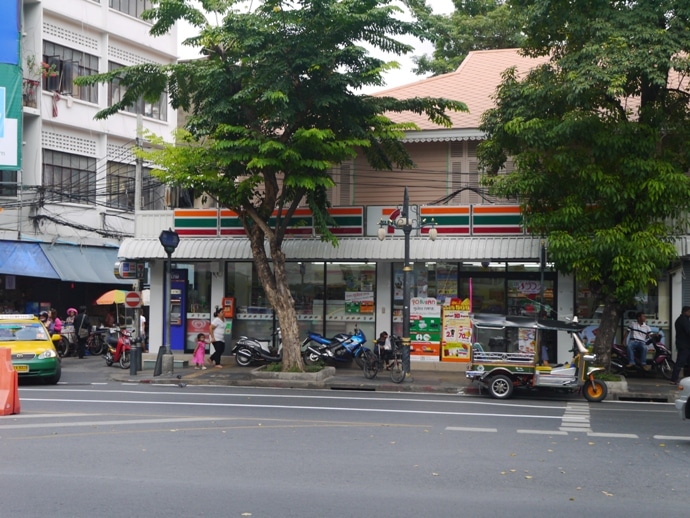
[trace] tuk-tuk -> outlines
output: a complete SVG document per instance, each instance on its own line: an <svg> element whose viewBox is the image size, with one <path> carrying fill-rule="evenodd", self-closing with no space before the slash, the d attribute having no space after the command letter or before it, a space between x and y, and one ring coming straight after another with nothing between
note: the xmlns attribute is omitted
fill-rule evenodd
<svg viewBox="0 0 690 518"><path fill-rule="evenodd" d="M466 377L486 388L492 397L498 399L509 399L516 387L557 389L573 392L580 390L587 401L597 402L602 401L607 395L608 389L605 383L594 378L594 373L604 371L603 367L593 367L596 355L588 353L578 333L584 328L576 322L572 322L517 316L485 315L471 315L475 340L471 348L470 361ZM544 332L563 331L571 334L573 341L573 358L571 362L554 366L546 365L539 358L539 344Z"/></svg>

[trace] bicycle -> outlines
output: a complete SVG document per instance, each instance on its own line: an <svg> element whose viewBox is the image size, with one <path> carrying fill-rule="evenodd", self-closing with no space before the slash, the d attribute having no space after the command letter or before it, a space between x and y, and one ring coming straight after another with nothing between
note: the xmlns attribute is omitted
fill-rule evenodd
<svg viewBox="0 0 690 518"><path fill-rule="evenodd" d="M390 338L391 348L390 350L385 349L379 342L376 343L373 351L367 350L363 352L363 371L364 375L367 379L371 379L375 378L380 370L390 370L390 374L391 380L395 383L401 383L405 378L405 373L402 362L402 339L392 334Z"/></svg>

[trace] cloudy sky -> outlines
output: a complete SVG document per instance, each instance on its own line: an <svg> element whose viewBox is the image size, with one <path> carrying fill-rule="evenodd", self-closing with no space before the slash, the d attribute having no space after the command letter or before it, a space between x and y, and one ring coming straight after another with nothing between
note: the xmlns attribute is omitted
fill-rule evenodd
<svg viewBox="0 0 690 518"><path fill-rule="evenodd" d="M406 56L397 56L384 54L380 56L386 60L399 62L401 66L398 70L390 71L385 75L386 83L385 88L389 88L412 82L421 79L421 76L416 76L412 73L413 63L410 55ZM402 40L415 46L414 56L433 52L433 46L427 42L421 42L415 38L410 38ZM453 4L452 0L430 0L433 6L434 12L441 14L447 14L453 11ZM178 52L180 59L190 59L198 57L198 53L193 49L178 44ZM194 30L188 25L181 25L178 31L180 42L189 37L195 34ZM373 93L374 89L364 93Z"/></svg>

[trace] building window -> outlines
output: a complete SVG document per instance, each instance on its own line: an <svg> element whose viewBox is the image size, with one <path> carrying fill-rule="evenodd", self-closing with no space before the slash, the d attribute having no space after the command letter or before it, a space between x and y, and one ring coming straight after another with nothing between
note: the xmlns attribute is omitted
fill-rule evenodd
<svg viewBox="0 0 690 518"><path fill-rule="evenodd" d="M43 89L51 91L55 91L67 95L71 95L75 98L96 104L98 103L98 90L97 85L83 86L78 86L73 83L74 77L90 76L98 73L99 57L47 41L43 42L43 62L47 63L51 70L55 71L57 75L50 75L43 78Z"/></svg>
<svg viewBox="0 0 690 518"><path fill-rule="evenodd" d="M135 165L112 162L108 162L106 187L107 191L107 199L106 204L111 207L132 211L134 207L136 169ZM160 181L151 175L151 168L142 167L142 189L141 210L160 210L164 208L165 194L165 187Z"/></svg>
<svg viewBox="0 0 690 518"><path fill-rule="evenodd" d="M7 197L17 197L17 171L0 170L0 196Z"/></svg>
<svg viewBox="0 0 690 518"><path fill-rule="evenodd" d="M47 201L66 202L85 204L96 204L96 159L94 158L44 149L43 154L43 185L45 189L45 196Z"/></svg>
<svg viewBox="0 0 690 518"><path fill-rule="evenodd" d="M141 98L134 104L126 107L124 111L131 113L137 113L138 110L144 116L163 121L167 121L167 98L166 94L161 94L160 98L155 102L152 103ZM115 103L121 101L126 91L126 89L120 84L118 80L114 80L109 84L108 91L108 105L111 106ZM124 67L124 65L109 62L109 71L113 71Z"/></svg>
<svg viewBox="0 0 690 518"><path fill-rule="evenodd" d="M110 8L140 19L143 12L152 8L153 8L152 0L109 0L109 4Z"/></svg>

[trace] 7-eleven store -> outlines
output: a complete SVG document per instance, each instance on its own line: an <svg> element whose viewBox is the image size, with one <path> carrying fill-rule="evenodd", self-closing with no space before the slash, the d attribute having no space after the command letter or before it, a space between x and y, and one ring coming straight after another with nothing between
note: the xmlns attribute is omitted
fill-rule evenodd
<svg viewBox="0 0 690 518"><path fill-rule="evenodd" d="M573 315L574 282L547 267L542 271L540 263L541 240L524 233L518 207L491 205L469 206L412 206L410 216L418 221L435 219L438 237L435 241L428 240L427 229L413 232L410 240L411 278L411 313L412 361L442 365L466 361L470 338L465 311L489 313L535 315L542 306L561 315ZM165 330L164 293L166 254L158 240L161 230L171 228L180 235L180 244L172 255L171 310L171 345L173 352L192 352L198 332L207 332L214 307L225 304L232 315L226 342L227 348L240 335L268 338L278 324L262 290L253 265L250 247L235 212L221 209L180 209L173 211L148 211L137 214L137 237L123 241L117 256L124 262L148 264L150 287L149 341L152 353L162 344ZM338 247L322 242L314 232L311 213L302 208L293 216L292 228L283 248L288 260L289 279L303 335L309 329L330 336L360 328L371 345L382 330L402 334L404 235L390 226L386 240L376 238L381 218L388 218L397 207L372 206L364 207L337 207L330 210L338 226L332 229L339 239ZM564 341L557 355L565 359L569 346ZM465 303L455 311L442 312L451 304ZM557 360L555 346L550 361Z"/></svg>

